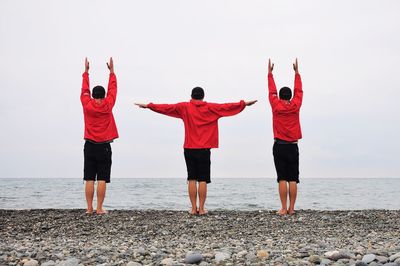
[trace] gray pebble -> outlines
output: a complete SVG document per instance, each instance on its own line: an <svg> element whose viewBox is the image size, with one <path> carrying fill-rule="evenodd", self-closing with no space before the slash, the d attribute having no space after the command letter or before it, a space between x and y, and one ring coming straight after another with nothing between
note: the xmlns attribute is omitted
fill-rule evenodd
<svg viewBox="0 0 400 266"><path fill-rule="evenodd" d="M78 266L80 262L81 261L75 258L70 258L64 261L61 261L61 262L56 265L58 266Z"/></svg>
<svg viewBox="0 0 400 266"><path fill-rule="evenodd" d="M376 258L377 262L382 264L387 263L389 259L385 256L376 256Z"/></svg>
<svg viewBox="0 0 400 266"><path fill-rule="evenodd" d="M52 260L49 260L49 261L42 263L41 266L54 266L55 264L56 263Z"/></svg>
<svg viewBox="0 0 400 266"><path fill-rule="evenodd" d="M218 263L225 260L229 259L232 256L229 253L225 252L216 252L215 255L215 261Z"/></svg>
<svg viewBox="0 0 400 266"><path fill-rule="evenodd" d="M398 258L400 258L400 252L397 253L392 255L389 257L390 262L391 261L394 261Z"/></svg>
<svg viewBox="0 0 400 266"><path fill-rule="evenodd" d="M143 265L137 262L133 262L131 261L127 263L127 266L141 266Z"/></svg>
<svg viewBox="0 0 400 266"><path fill-rule="evenodd" d="M368 264L369 263L375 260L376 256L377 255L371 254L367 254L363 256L362 261Z"/></svg>
<svg viewBox="0 0 400 266"><path fill-rule="evenodd" d="M187 253L185 259L185 263L192 264L199 263L203 258L202 254L198 253L194 253L191 252Z"/></svg>
<svg viewBox="0 0 400 266"><path fill-rule="evenodd" d="M394 262L389 262L391 263L386 263L382 266L398 266L400 265Z"/></svg>
<svg viewBox="0 0 400 266"><path fill-rule="evenodd" d="M359 261L357 262L356 262L355 266L368 266L368 264L364 262L360 261Z"/></svg>

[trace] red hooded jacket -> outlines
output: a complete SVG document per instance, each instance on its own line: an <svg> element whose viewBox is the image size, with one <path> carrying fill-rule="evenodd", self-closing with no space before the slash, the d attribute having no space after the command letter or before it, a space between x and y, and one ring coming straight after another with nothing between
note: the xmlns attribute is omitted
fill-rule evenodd
<svg viewBox="0 0 400 266"><path fill-rule="evenodd" d="M108 86L107 95L99 104L91 96L89 86L89 74L86 72L82 74L83 79L82 84L81 99L84 115L85 130L84 133L84 139L90 140L96 142L108 142L119 137L112 111L116 100L117 90L117 81L114 73L110 73Z"/></svg>
<svg viewBox="0 0 400 266"><path fill-rule="evenodd" d="M287 141L292 142L296 141L302 138L299 115L300 113L300 108L302 104L303 92L302 87L301 76L298 74L295 75L294 90L294 95L291 101L281 100L278 98L276 86L274 80L272 73L268 73L269 100L272 108L273 116L273 126L274 138L276 138Z"/></svg>
<svg viewBox="0 0 400 266"><path fill-rule="evenodd" d="M156 112L173 117L183 119L185 130L185 135L184 148L194 149L209 148L218 148L218 119L222 117L235 115L241 112L245 107L245 103L243 100L237 103L224 103L226 104L209 103L204 101L192 99L190 102L183 102L175 104L157 104L149 103L147 107Z"/></svg>

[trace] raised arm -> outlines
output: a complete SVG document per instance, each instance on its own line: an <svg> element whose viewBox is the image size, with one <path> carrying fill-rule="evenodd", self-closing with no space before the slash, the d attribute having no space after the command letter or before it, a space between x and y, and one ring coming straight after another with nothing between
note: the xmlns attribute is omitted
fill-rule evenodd
<svg viewBox="0 0 400 266"><path fill-rule="evenodd" d="M111 105L112 106L114 106L116 100L117 94L117 81L116 76L114 72L114 66L112 56L109 63L107 63L107 66L110 71L109 79L108 88L106 99Z"/></svg>
<svg viewBox="0 0 400 266"><path fill-rule="evenodd" d="M273 76L272 72L275 64L271 63L271 59L269 59L268 66L268 82L269 96L269 100L272 107L273 105L279 101L279 99L277 95L277 91L275 82Z"/></svg>
<svg viewBox="0 0 400 266"><path fill-rule="evenodd" d="M80 98L81 98L82 105L85 105L89 100L90 102L90 91L89 76L89 72L88 74L89 68L89 63L86 57L85 60L85 71L82 75L82 85L81 94Z"/></svg>
<svg viewBox="0 0 400 266"><path fill-rule="evenodd" d="M299 108L300 108L302 104L303 94L301 77L299 73L298 62L297 57L294 64L293 63L293 68L295 72L294 91L294 95L292 101L292 103L296 104L298 107Z"/></svg>
<svg viewBox="0 0 400 266"><path fill-rule="evenodd" d="M141 108L148 108L153 111L158 113L177 118L182 118L182 113L183 103L171 104L158 104L150 103L148 104L136 103L134 104L138 106Z"/></svg>

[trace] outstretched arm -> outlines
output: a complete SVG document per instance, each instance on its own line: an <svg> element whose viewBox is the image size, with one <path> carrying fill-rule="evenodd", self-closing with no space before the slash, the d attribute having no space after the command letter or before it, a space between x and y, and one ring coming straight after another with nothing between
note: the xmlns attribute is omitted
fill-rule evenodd
<svg viewBox="0 0 400 266"><path fill-rule="evenodd" d="M90 92L89 75L88 70L89 72L89 62L86 57L85 60L85 71L82 75L82 81L81 96L80 96L82 104L85 105L89 100L90 102Z"/></svg>
<svg viewBox="0 0 400 266"><path fill-rule="evenodd" d="M112 57L111 56L109 63L106 63L108 68L110 71L108 87L106 100L112 105L113 107L116 101L117 93L117 81L116 76L114 72L114 66Z"/></svg>
<svg viewBox="0 0 400 266"><path fill-rule="evenodd" d="M182 118L182 114L181 110L182 108L181 104L156 104L152 103L146 104L140 103L136 103L134 104L141 108L148 108L153 111L158 113L166 115L177 118Z"/></svg>

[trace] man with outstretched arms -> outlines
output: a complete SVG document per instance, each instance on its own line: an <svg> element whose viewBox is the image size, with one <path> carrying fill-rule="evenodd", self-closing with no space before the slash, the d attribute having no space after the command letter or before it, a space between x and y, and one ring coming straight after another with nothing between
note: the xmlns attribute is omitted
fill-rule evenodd
<svg viewBox="0 0 400 266"><path fill-rule="evenodd" d="M207 192L207 184L211 182L210 175L210 149L214 148L218 148L218 121L221 117L237 115L247 106L253 105L256 101L242 101L234 103L223 103L225 104L209 103L204 100L204 90L199 87L195 87L192 91L190 101L173 104L156 104L152 103L146 104L135 104L142 108L148 108L155 112L173 117L182 119L184 124L185 132L184 153L187 169L188 191L190 200L192 207L190 213L203 215L207 213L205 206ZM199 199L199 208L197 208L197 196Z"/></svg>
<svg viewBox="0 0 400 266"><path fill-rule="evenodd" d="M278 95L272 72L274 67L270 59L268 65L268 77L269 99L271 105L273 116L273 130L274 138L273 153L275 166L277 174L277 180L279 184L279 193L282 207L277 213L281 215L295 213L295 203L297 195L297 183L299 183L299 159L298 140L302 138L299 115L303 97L302 83L298 68L298 62L296 58L293 68L295 72L294 92L293 99L291 89L287 87L282 87L279 91L279 97ZM287 199L289 195L289 209L287 206Z"/></svg>
<svg viewBox="0 0 400 266"><path fill-rule="evenodd" d="M84 148L84 167L85 193L87 204L87 214L93 214L94 181L97 181L97 203L96 214L105 214L106 212L103 208L103 204L106 191L106 184L110 182L111 167L112 161L112 153L110 144L114 139L118 138L118 132L112 111L116 100L117 92L117 82L114 70L113 59L111 58L107 66L110 71L107 95L103 86L95 86L92 91L91 95L89 83L89 63L86 57L85 62L85 71L82 76L83 78L81 96L81 101L83 108L85 129L84 134L85 143Z"/></svg>

